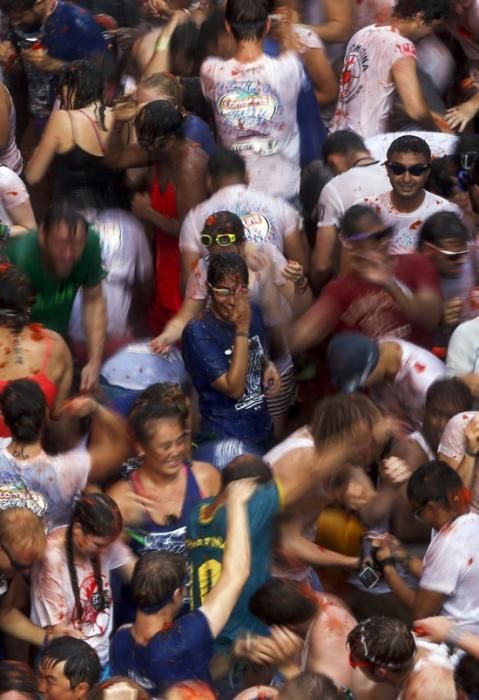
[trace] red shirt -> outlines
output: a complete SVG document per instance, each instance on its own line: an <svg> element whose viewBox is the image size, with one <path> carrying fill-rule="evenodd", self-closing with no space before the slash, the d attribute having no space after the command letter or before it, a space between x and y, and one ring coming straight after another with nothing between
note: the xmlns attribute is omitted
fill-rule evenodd
<svg viewBox="0 0 479 700"><path fill-rule="evenodd" d="M423 347L430 348L432 344L432 334L411 324L393 297L380 286L365 280L353 271L327 284L316 304L317 311L337 323L331 328L330 335L342 331L355 331L360 332L371 338L392 336L405 339ZM437 270L426 256L419 254L405 254L394 257L394 277L414 294L426 289L430 290L441 296Z"/></svg>

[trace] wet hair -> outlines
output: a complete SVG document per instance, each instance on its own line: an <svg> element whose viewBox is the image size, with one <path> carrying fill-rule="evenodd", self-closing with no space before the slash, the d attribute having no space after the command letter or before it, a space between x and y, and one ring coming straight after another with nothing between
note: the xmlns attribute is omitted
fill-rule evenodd
<svg viewBox="0 0 479 700"><path fill-rule="evenodd" d="M14 12L18 12L31 10L34 6L36 4L36 0L0 0L0 10L8 15Z"/></svg>
<svg viewBox="0 0 479 700"><path fill-rule="evenodd" d="M0 510L0 543L6 546L9 550L28 552L36 559L42 556L45 550L46 543L45 526L41 518L29 509L21 507Z"/></svg>
<svg viewBox="0 0 479 700"><path fill-rule="evenodd" d="M317 231L318 222L322 220L324 213L324 209L319 202L319 198L324 187L331 178L331 171L319 160L310 162L302 171L301 177L299 196L303 218L303 227L308 237L309 243L313 249Z"/></svg>
<svg viewBox="0 0 479 700"><path fill-rule="evenodd" d="M196 22L192 20L177 25L172 34L169 45L170 69L173 74L179 76L194 76L199 74L198 54L200 30Z"/></svg>
<svg viewBox="0 0 479 700"><path fill-rule="evenodd" d="M265 484L272 480L272 472L270 467L264 460L257 456L248 454L244 454L234 458L222 471L222 487L225 488L228 484L240 479L249 478L256 478L259 484Z"/></svg>
<svg viewBox="0 0 479 700"><path fill-rule="evenodd" d="M88 643L83 640L68 636L53 638L41 653L40 663L46 668L54 669L59 663L65 662L63 673L69 682L71 690L75 689L80 683L87 683L88 687L93 687L99 680L101 672L101 666L97 653Z"/></svg>
<svg viewBox="0 0 479 700"><path fill-rule="evenodd" d="M186 112L196 115L208 124L212 122L212 112L202 92L200 78L196 76L182 76L180 79L184 108Z"/></svg>
<svg viewBox="0 0 479 700"><path fill-rule="evenodd" d="M376 225L383 222L378 213L371 207L361 204L357 204L350 207L345 213L341 220L340 226L341 232L345 238L347 238L361 232L362 226L359 224L369 222L370 225Z"/></svg>
<svg viewBox="0 0 479 700"><path fill-rule="evenodd" d="M254 0L227 0L225 10L225 18L230 26L233 35L236 41L249 41L261 39L265 32L268 18L268 9L265 2Z"/></svg>
<svg viewBox="0 0 479 700"><path fill-rule="evenodd" d="M200 65L206 57L212 55L218 44L219 37L226 33L225 22L225 14L224 9L218 7L212 10L201 24L199 40L199 56L198 58Z"/></svg>
<svg viewBox="0 0 479 700"><path fill-rule="evenodd" d="M27 700L36 700L39 696L36 680L30 668L27 664L11 660L2 660L0 663L0 695L14 691L20 694Z"/></svg>
<svg viewBox="0 0 479 700"><path fill-rule="evenodd" d="M178 406L168 403L156 400L156 397L148 400L136 401L128 417L128 425L135 439L143 446L147 446L153 436L153 424L162 420L177 420L182 429L186 429L186 425L187 415Z"/></svg>
<svg viewBox="0 0 479 700"><path fill-rule="evenodd" d="M330 155L337 155L346 156L358 151L366 151L367 149L364 141L360 135L350 130L345 129L336 131L328 135L323 145L323 159L326 163Z"/></svg>
<svg viewBox="0 0 479 700"><path fill-rule="evenodd" d="M4 326L16 334L20 333L30 322L31 318L31 309L35 301L35 294L33 286L28 278L22 271L8 263L2 262L0 265L0 326Z"/></svg>
<svg viewBox="0 0 479 700"><path fill-rule="evenodd" d="M419 239L419 246L426 241L435 244L437 244L446 239L453 239L467 244L471 239L470 233L464 223L455 212L439 211L428 217L424 222L420 230Z"/></svg>
<svg viewBox="0 0 479 700"><path fill-rule="evenodd" d="M430 163L431 159L431 154L430 147L424 139L411 135L405 135L394 140L390 145L387 151L386 157L388 161L393 160L393 156L399 154L411 153L423 155L427 162Z"/></svg>
<svg viewBox="0 0 479 700"><path fill-rule="evenodd" d="M71 586L74 594L76 614L80 622L83 616L83 608L81 602L77 572L75 567L74 558L73 532L75 524L78 524L85 535L116 538L120 535L123 525L122 517L119 508L113 499L105 494L100 493L84 494L75 504L69 525L66 534L66 546L67 562ZM91 557L91 563L93 570L96 586L97 603L94 608L98 611L103 610L110 605L109 594L104 591L101 573L99 556L97 554Z"/></svg>
<svg viewBox="0 0 479 700"><path fill-rule="evenodd" d="M300 697L303 700L340 700L342 694L333 681L328 677L322 674L309 671L304 671L292 679L286 682L279 692L278 698L282 700L295 700Z"/></svg>
<svg viewBox="0 0 479 700"><path fill-rule="evenodd" d="M181 111L183 110L182 91L181 85L179 79L170 73L158 72L141 80L138 86L139 89L151 89L156 90L162 95L162 99L168 99L175 107Z"/></svg>
<svg viewBox="0 0 479 700"><path fill-rule="evenodd" d="M215 182L219 182L223 178L232 177L236 177L243 182L245 182L247 173L246 164L243 158L236 152L226 149L218 149L213 156L209 158L207 166L207 171L210 176Z"/></svg>
<svg viewBox="0 0 479 700"><path fill-rule="evenodd" d="M392 16L401 19L412 19L418 13L422 15L423 21L427 24L435 20L448 19L451 15L451 4L450 0L397 0L392 12Z"/></svg>
<svg viewBox="0 0 479 700"><path fill-rule="evenodd" d="M450 496L463 492L463 483L461 478L455 470L445 463L439 460L432 460L423 465L412 474L407 484L407 494L409 501L420 505L424 505L430 502L449 508L450 506Z"/></svg>
<svg viewBox="0 0 479 700"><path fill-rule="evenodd" d="M71 237L76 237L79 225L87 235L88 229L88 223L82 214L73 206L71 201L64 199L56 200L54 199L52 204L49 209L43 223L43 232L46 238L51 231L59 225L65 223Z"/></svg>
<svg viewBox="0 0 479 700"><path fill-rule="evenodd" d="M158 149L166 136L172 136L176 138L183 138L184 117L178 108L168 100L155 100L145 105L135 118L134 124L136 131L138 141L140 145L144 144L153 149Z"/></svg>
<svg viewBox="0 0 479 700"><path fill-rule="evenodd" d="M133 600L137 608L146 610L160 606L158 610L170 601L176 589L182 587L186 574L186 563L183 555L164 551L145 552L136 563L131 583L131 588Z"/></svg>
<svg viewBox="0 0 479 700"><path fill-rule="evenodd" d="M454 677L456 688L463 691L470 698L476 700L479 696L479 660L467 654L462 656L458 664L455 669Z"/></svg>
<svg viewBox="0 0 479 700"><path fill-rule="evenodd" d="M136 700L149 700L150 696L149 693L136 683L127 677L119 676L112 676L96 685L89 692L87 696L87 700L103 700L104 696L104 692L107 688L111 688L120 683L125 684L130 688L136 691Z"/></svg>
<svg viewBox="0 0 479 700"><path fill-rule="evenodd" d="M245 241L245 230L243 222L239 216L229 211L218 211L207 217L201 233L213 236L223 233L233 233L236 237L236 244L239 245Z"/></svg>
<svg viewBox="0 0 479 700"><path fill-rule="evenodd" d="M188 417L190 412L190 408L187 401L187 395L183 389L175 383L169 382L160 382L149 386L138 396L133 404L130 414L143 403L153 402L160 403L171 407L180 413L185 421Z"/></svg>
<svg viewBox="0 0 479 700"><path fill-rule="evenodd" d="M102 71L95 65L89 61L83 59L67 63L62 69L59 75L57 91L60 98L60 108L65 110L78 110L86 107L94 102L100 102L96 115L102 129L106 131L105 120L105 107L104 82ZM66 90L66 98L64 93Z"/></svg>
<svg viewBox="0 0 479 700"><path fill-rule="evenodd" d="M9 429L14 440L26 445L32 444L40 439L45 420L47 406L44 394L36 382L26 379L18 379L9 383L0 396L0 408L5 424Z"/></svg>
<svg viewBox="0 0 479 700"><path fill-rule="evenodd" d="M454 378L444 379L433 382L428 389L426 396L425 407L426 411L436 406L443 411L447 408L451 413L451 417L460 413L472 410L474 401L474 398L469 388L455 377Z"/></svg>
<svg viewBox="0 0 479 700"><path fill-rule="evenodd" d="M262 585L251 598L249 604L250 611L265 624L270 627L274 625L290 627L310 622L318 610L318 603L311 594L306 592L306 589L294 581L282 578L272 578Z"/></svg>
<svg viewBox="0 0 479 700"><path fill-rule="evenodd" d="M242 257L236 253L219 253L221 254L212 255L209 264L207 276L207 283L213 287L215 287L222 282L229 275L238 276L244 286L248 286L249 274L248 269L246 264Z"/></svg>
<svg viewBox="0 0 479 700"><path fill-rule="evenodd" d="M454 190L454 182L450 175L454 174L455 167L452 171L454 164L452 156L444 156L439 158L434 158L431 162L431 168L429 178L427 184L427 189L432 192L446 199L450 199L452 197Z"/></svg>
<svg viewBox="0 0 479 700"><path fill-rule="evenodd" d="M386 668L394 672L402 672L409 668L414 659L416 648L414 637L406 624L398 619L379 616L373 616L359 623L349 634L347 640L352 657L357 661L366 662L374 666Z"/></svg>
<svg viewBox="0 0 479 700"><path fill-rule="evenodd" d="M342 436L349 436L355 425L360 422L367 422L372 426L382 415L377 406L367 397L360 393L348 395L340 392L334 395L323 398L316 406L309 426L316 448L338 439Z"/></svg>

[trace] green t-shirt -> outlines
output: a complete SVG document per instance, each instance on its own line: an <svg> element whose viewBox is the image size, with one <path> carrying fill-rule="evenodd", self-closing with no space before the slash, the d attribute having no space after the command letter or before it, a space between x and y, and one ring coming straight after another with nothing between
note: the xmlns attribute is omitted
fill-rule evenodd
<svg viewBox="0 0 479 700"><path fill-rule="evenodd" d="M33 232L11 238L7 244L7 254L11 263L23 271L30 279L36 294L36 300L32 310L32 321L42 323L46 328L56 331L62 335L67 334L73 303L79 287L91 288L98 285L107 273L102 267L99 236L89 228L85 248L81 258L74 266L68 278L61 279L54 276L50 270L44 265L37 232Z"/></svg>
<svg viewBox="0 0 479 700"><path fill-rule="evenodd" d="M260 634L267 634L267 629L249 610L248 604L251 597L270 577L272 543L275 519L280 511L280 495L278 482L274 481L257 489L248 503L248 516L251 545L251 572L229 619L217 640L220 645L229 645L242 630ZM221 573L226 533L226 508L222 505L210 515L208 507L215 499L211 498L203 501L192 510L188 523L186 544L191 565L191 607L195 609L201 606L205 598L216 583Z"/></svg>

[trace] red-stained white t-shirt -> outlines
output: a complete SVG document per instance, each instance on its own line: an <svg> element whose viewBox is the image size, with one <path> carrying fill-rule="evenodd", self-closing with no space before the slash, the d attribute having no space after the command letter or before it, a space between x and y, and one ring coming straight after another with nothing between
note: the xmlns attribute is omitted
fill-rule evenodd
<svg viewBox="0 0 479 700"><path fill-rule="evenodd" d="M300 178L299 135L297 120L297 99L305 78L303 66L296 53L288 51L275 58L265 55L252 62L242 63L233 58L227 61L214 57L207 58L202 64L200 74L203 93L212 106L218 134L222 145L239 153L246 160L251 186L270 195L281 196L287 199L293 198L299 191Z"/></svg>
<svg viewBox="0 0 479 700"><path fill-rule="evenodd" d="M375 209L385 224L395 227L391 247L391 253L396 254L412 253L416 251L420 229L427 218L440 211L447 211L455 213L462 218L462 211L457 205L439 196L426 191L422 204L415 210L407 213L398 211L391 202L390 190L372 197L368 196L355 203L365 204Z"/></svg>
<svg viewBox="0 0 479 700"><path fill-rule="evenodd" d="M370 25L355 33L348 44L340 81L339 96L332 131L343 129L350 129L365 138L386 132L388 120L394 98L396 87L391 75L391 68L398 61L404 58L416 58L416 51L413 43L401 35L398 30L390 26Z"/></svg>
<svg viewBox="0 0 479 700"><path fill-rule="evenodd" d="M470 411L457 414L450 419L445 428L441 437L438 453L454 461L457 467L464 457L465 453L466 445L465 429L471 420L479 416L479 411ZM476 477L473 482L472 505L474 510L479 512L479 481ZM476 461L476 476L477 474L477 459Z"/></svg>

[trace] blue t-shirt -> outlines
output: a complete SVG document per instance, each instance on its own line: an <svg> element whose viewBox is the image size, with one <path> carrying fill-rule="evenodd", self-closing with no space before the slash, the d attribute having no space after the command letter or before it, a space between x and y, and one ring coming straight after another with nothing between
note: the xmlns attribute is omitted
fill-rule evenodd
<svg viewBox="0 0 479 700"><path fill-rule="evenodd" d="M211 311L206 311L200 318L190 321L183 332L182 341L182 352L185 366L199 395L199 408L202 419L201 432L203 439L219 439L227 436L250 441L256 444L261 443L268 439L271 431L271 419L268 413L263 388L263 375L265 355L265 335L263 322L259 309L253 305L249 333L249 346L248 367L244 395L239 399L232 398L215 389L212 385L219 377L227 372L231 362L235 337L235 328L232 324L217 319Z"/></svg>
<svg viewBox="0 0 479 700"><path fill-rule="evenodd" d="M213 639L207 619L200 609L176 619L172 628L158 633L145 645L137 644L131 633L131 624L117 630L112 639L110 647L110 663L112 675L126 676L133 680L154 696L162 692L168 686L187 680L199 680L211 684L208 667L213 655Z"/></svg>
<svg viewBox="0 0 479 700"><path fill-rule="evenodd" d="M260 634L267 634L268 630L259 619L251 613L248 606L250 598L270 577L272 543L275 525L275 520L281 509L280 484L276 480L257 489L248 502L248 517L251 545L251 572L228 621L217 640L219 645L230 645L240 632L245 631ZM188 522L186 545L189 551L191 570L191 608L197 608L203 604L206 597L218 580L221 573L227 526L226 519L226 510L223 505L212 511L211 507L214 497L203 501L192 509Z"/></svg>
<svg viewBox="0 0 479 700"><path fill-rule="evenodd" d="M190 114L185 118L184 133L187 138L199 144L206 154L210 157L215 154L217 147L212 131L206 122L196 115Z"/></svg>

